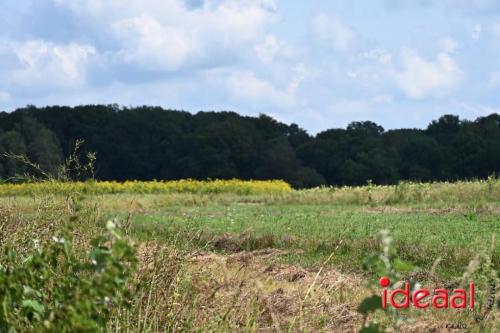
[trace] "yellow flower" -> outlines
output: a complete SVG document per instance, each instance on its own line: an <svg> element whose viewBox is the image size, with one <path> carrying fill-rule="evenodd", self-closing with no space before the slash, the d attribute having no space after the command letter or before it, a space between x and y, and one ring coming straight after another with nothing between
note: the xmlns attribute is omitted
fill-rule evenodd
<svg viewBox="0 0 500 333"><path fill-rule="evenodd" d="M267 181L255 180L240 180L236 179L224 180L207 180L203 181L188 179L180 179L182 180L164 181L127 181L123 182L107 181L67 182L47 181L34 183L14 184L0 184L0 196L29 195L48 193L63 194L69 193L74 191L93 194L132 193L224 193L249 194L282 193L292 192L292 187L287 183L280 180L271 180Z"/></svg>

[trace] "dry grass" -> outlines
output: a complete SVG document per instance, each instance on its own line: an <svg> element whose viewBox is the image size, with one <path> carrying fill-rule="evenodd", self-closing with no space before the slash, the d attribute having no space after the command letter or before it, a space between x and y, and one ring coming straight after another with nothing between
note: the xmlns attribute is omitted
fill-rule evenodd
<svg viewBox="0 0 500 333"><path fill-rule="evenodd" d="M209 252L198 252L187 256L182 260L171 257L175 250L160 247L157 243L151 242L140 246L141 269L138 276L147 277L148 288L139 297L135 307L142 307L140 317L143 324L139 325L140 331L157 332L169 331L232 332L357 332L361 327L363 318L356 310L359 303L370 292L365 283L365 276L343 273L331 268L315 269L283 264L276 260L284 252L273 250L265 250L249 252L243 251L226 255L222 255ZM446 325L450 323L447 319L451 312L440 315L426 310L416 321L401 324L398 332L448 332ZM159 260L165 256L167 252L169 260Z"/></svg>

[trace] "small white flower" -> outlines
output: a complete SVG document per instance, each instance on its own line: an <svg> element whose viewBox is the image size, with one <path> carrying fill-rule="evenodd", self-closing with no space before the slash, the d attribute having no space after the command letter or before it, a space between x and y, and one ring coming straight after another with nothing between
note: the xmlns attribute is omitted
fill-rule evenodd
<svg viewBox="0 0 500 333"><path fill-rule="evenodd" d="M94 259L91 260L91 261L93 265L97 265L97 261Z"/></svg>
<svg viewBox="0 0 500 333"><path fill-rule="evenodd" d="M108 222L107 220L106 227L109 231L110 229L110 231L115 229L116 227L116 223L114 221L110 220Z"/></svg>
<svg viewBox="0 0 500 333"><path fill-rule="evenodd" d="M65 243L65 239L61 237L62 238L59 238L55 236L54 237L53 235L52 240L57 243L63 244Z"/></svg>

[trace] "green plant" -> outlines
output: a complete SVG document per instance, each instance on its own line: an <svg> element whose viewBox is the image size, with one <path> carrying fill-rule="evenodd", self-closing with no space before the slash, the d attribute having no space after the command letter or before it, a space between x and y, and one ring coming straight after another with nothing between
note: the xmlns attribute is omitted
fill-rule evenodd
<svg viewBox="0 0 500 333"><path fill-rule="evenodd" d="M45 196L36 215L19 225L13 214L5 214L0 231L1 246L0 261L0 332L104 332L118 308L126 307L131 304L130 281L135 271L136 263L135 250L126 238L122 237L116 220L107 221L105 230L98 220L98 214L95 205L84 200L78 191L71 191L62 205L52 195ZM87 164L82 164L78 156L83 141L77 141L73 152L59 168L56 175L46 172L23 156L9 156L26 164L29 170L35 171L34 175L26 175L25 179L34 181L42 179L51 182L57 180L68 181L75 178L92 176L95 154L87 154Z"/></svg>
<svg viewBox="0 0 500 333"><path fill-rule="evenodd" d="M498 182L498 178L496 177L495 173L493 173L488 176L486 181L487 185L488 193L492 194L494 191L494 187L497 182Z"/></svg>
<svg viewBox="0 0 500 333"><path fill-rule="evenodd" d="M21 256L9 246L5 252L0 268L0 332L96 332L104 330L116 306L126 304L131 300L127 285L133 271L136 261L133 248L117 231L115 222L110 221L107 225L107 235L91 240L87 251L81 251L74 246L72 232L67 230L41 245L35 240L31 253Z"/></svg>
<svg viewBox="0 0 500 333"><path fill-rule="evenodd" d="M80 156L81 154L80 152L85 140L76 140L74 145L73 150L63 163L59 167L57 171L56 178L61 181L65 181L94 180L95 176L94 169L95 171L96 153L94 152L87 152L83 161Z"/></svg>
<svg viewBox="0 0 500 333"><path fill-rule="evenodd" d="M375 254L369 255L365 258L364 269L378 277L387 277L392 281L401 281L403 274L407 274L417 270L413 265L400 259L397 255L395 249L391 246L392 238L387 230L382 230L375 236L381 245L381 251ZM375 292L370 296L365 298L358 307L358 312L362 314L364 319L360 333L374 333L387 331L384 325L375 321L370 321L370 315L378 311L383 312L392 326L393 331L397 331L400 325L404 320L399 311L395 309L386 309L382 308L382 298ZM378 284L373 280L370 285L373 291ZM413 287L417 282L410 279L410 285Z"/></svg>
<svg viewBox="0 0 500 333"><path fill-rule="evenodd" d="M18 183L48 181L61 181L63 182L94 179L94 169L96 158L96 152L89 152L85 155L85 159L81 159L81 149L84 143L84 140L76 140L74 144L73 149L67 158L53 171L44 170L39 164L32 161L25 155L21 155L8 152L1 154L1 156L8 160L19 163L25 167L27 171L23 174L18 174L8 181Z"/></svg>

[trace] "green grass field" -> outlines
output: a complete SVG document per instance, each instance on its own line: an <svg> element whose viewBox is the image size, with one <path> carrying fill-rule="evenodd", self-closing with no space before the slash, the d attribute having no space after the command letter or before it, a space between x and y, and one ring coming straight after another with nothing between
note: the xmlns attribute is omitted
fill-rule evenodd
<svg viewBox="0 0 500 333"><path fill-rule="evenodd" d="M199 205L190 201L194 197L176 198L177 202L169 204L170 197L159 195L136 196L132 195L103 196L102 201L116 204L105 211L110 216L125 216L129 210L133 211L133 228L143 240L154 239L161 241L174 238L178 240L189 240L191 246L198 247L207 246L211 249L229 252L240 250L257 250L269 247L290 250L291 254L284 258L293 263L304 265L316 265L322 263L342 240L330 264L349 270L360 270L364 256L377 250L378 246L373 237L379 230L389 230L400 256L424 269L429 269L437 258L441 258L439 272L443 277L457 275L465 269L476 252L491 248L492 236L500 233L500 207L493 202L487 204L486 208L472 210L463 206L437 208L421 205L374 206L358 204L349 205L324 202L318 203L303 202L299 197L290 202L274 202L267 197L253 198L252 202L247 202L248 198L223 195L197 198ZM494 263L499 266L500 248L495 247Z"/></svg>
<svg viewBox="0 0 500 333"><path fill-rule="evenodd" d="M191 193L144 194L138 193L104 194L77 194L74 199L95 222L87 224L84 220L79 226L83 233L96 234L96 225L115 218L127 225L127 235L139 248L139 263L162 249L181 255L175 265L177 306L156 295L158 304L165 304L165 309L152 308L150 315L138 314L144 324L128 323L139 331L191 331L196 327L201 331L265 331L268 325L279 331L357 331L364 318L354 314L357 305L370 290L369 283L378 280L376 273L362 269L367 258L381 251L381 246L374 236L381 230L388 230L399 258L419 268L419 282L431 286L458 282L478 253L488 253L492 269L498 271L500 267L500 182L495 180L480 182L465 182L453 184L404 184L392 187L330 188L269 194ZM35 220L58 219L58 210L67 211L68 196L47 195L6 196L0 198L0 207L16 214L10 216L19 225ZM399 330L416 332L433 328L443 329L448 320L471 320L463 313L429 313L415 323L398 326ZM302 304L291 313L273 303L277 291L291 302ZM181 327L162 317L179 305L183 304L176 315ZM334 288L323 282L311 290L321 273L326 280L335 275ZM349 306L347 322L338 322L340 306ZM496 313L490 316L486 332L498 324ZM166 289L154 277L150 285ZM219 294L209 301L200 295ZM271 302L269 315L265 316L266 302ZM228 310L232 303L239 304L239 310ZM110 326L116 331L126 331L115 324ZM251 292L243 287L243 282L252 285ZM253 296L240 299L246 291ZM484 329L469 325L470 331ZM252 275L251 271L260 271L259 275ZM160 267L172 264L156 263ZM280 278L290 273L292 278ZM70 209L72 215L79 209ZM193 326L184 327L188 321ZM322 311L316 308L322 303Z"/></svg>
<svg viewBox="0 0 500 333"><path fill-rule="evenodd" d="M384 229L390 232L400 256L425 270L430 268L436 260L440 258L439 274L444 277L460 274L478 251L488 250L492 245L493 235L500 236L500 201L495 188L488 190L488 183L479 189L476 183L455 184L427 186L427 193L421 194L418 187L405 189L382 187L372 189L360 188L341 190L304 190L282 195L238 196L229 194L209 195L133 195L103 196L101 201L107 203L108 216L121 215L133 212L133 229L145 239L189 239L191 246L208 246L212 249L226 251L245 250L250 251L269 247L290 250L291 254L285 258L290 262L305 265L318 265L337 248L331 264L347 270L360 270L364 256L378 250L379 245L374 240L374 234ZM494 265L500 265L500 246L494 245ZM398 197L398 191L406 192ZM457 194L449 195L455 189Z"/></svg>

